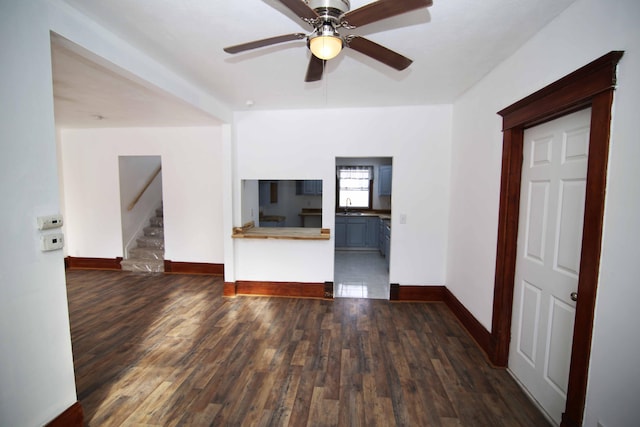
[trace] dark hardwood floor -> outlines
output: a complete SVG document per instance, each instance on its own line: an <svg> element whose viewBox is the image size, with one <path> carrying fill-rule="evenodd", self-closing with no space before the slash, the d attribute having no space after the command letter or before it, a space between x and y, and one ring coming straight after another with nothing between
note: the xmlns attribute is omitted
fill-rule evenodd
<svg viewBox="0 0 640 427"><path fill-rule="evenodd" d="M173 275L149 275L110 271L67 271L67 281L78 398L83 406L87 426L125 425L302 426L547 426L547 422L505 371L493 369L445 305L438 303L392 303L382 300L348 299L325 300L252 297L223 298L221 279L207 276Z"/></svg>

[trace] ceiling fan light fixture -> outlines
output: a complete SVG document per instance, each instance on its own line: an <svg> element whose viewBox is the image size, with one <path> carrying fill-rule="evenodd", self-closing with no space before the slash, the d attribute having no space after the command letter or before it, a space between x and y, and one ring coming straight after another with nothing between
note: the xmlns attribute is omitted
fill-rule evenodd
<svg viewBox="0 0 640 427"><path fill-rule="evenodd" d="M335 30L332 25L327 23L317 30L317 34L309 39L309 48L315 57L324 60L329 60L334 58L341 52L343 45L343 40Z"/></svg>
<svg viewBox="0 0 640 427"><path fill-rule="evenodd" d="M318 36L310 40L310 49L313 54L320 59L327 60L335 58L340 52L343 46L342 38L331 35L329 36Z"/></svg>

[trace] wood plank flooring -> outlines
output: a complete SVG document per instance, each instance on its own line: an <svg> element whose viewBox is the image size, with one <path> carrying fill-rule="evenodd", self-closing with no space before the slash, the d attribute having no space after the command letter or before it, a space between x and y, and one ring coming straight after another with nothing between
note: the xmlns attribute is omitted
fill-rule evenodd
<svg viewBox="0 0 640 427"><path fill-rule="evenodd" d="M95 426L143 425L234 426L547 426L547 422L505 371L493 369L445 305L438 303L392 303L382 300L348 299L327 300L254 297L223 298L221 278L184 275L147 275L107 271L67 271L67 280L72 338L78 397L84 409L86 425Z"/></svg>

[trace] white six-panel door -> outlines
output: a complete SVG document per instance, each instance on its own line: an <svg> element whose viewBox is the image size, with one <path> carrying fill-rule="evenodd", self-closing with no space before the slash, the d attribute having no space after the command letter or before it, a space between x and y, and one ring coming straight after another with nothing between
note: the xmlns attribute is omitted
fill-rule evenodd
<svg viewBox="0 0 640 427"><path fill-rule="evenodd" d="M513 374L554 421L559 424L565 408L576 302L571 299L572 292L577 292L584 210L590 118L591 109L571 114L525 131L516 265L509 368Z"/></svg>

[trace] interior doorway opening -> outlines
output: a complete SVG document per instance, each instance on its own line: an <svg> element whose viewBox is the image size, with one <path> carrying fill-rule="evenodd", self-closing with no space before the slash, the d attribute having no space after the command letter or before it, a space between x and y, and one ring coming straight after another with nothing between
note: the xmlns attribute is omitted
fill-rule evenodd
<svg viewBox="0 0 640 427"><path fill-rule="evenodd" d="M141 272L164 272L164 231L161 157L156 155L150 156L119 156L120 199L123 251L124 258L121 264L123 270Z"/></svg>
<svg viewBox="0 0 640 427"><path fill-rule="evenodd" d="M367 157L365 158L336 158L335 244L334 259L334 298L345 298L390 299L389 271L390 266L391 230L392 157Z"/></svg>

